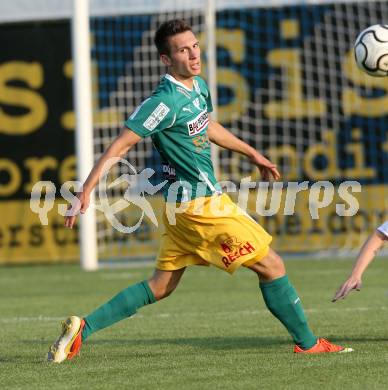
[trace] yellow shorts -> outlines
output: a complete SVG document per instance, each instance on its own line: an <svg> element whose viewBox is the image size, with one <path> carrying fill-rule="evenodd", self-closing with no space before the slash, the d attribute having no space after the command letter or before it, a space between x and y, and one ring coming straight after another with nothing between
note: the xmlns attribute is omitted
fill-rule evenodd
<svg viewBox="0 0 388 390"><path fill-rule="evenodd" d="M170 271L180 269L190 265L213 265L232 274L240 265L248 266L260 260L267 255L272 237L256 222L236 205L226 194L198 198L189 202L181 203L186 210L182 213L169 213L169 206L167 202L164 216L165 232L162 236L161 244L157 258L156 269ZM175 224L173 220L175 215Z"/></svg>

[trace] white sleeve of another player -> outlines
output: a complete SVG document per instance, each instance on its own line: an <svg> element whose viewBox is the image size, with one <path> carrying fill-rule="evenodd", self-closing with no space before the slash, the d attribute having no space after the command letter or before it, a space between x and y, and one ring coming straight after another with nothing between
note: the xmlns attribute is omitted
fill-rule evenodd
<svg viewBox="0 0 388 390"><path fill-rule="evenodd" d="M382 233L388 238L388 221L387 221L384 223L379 227L376 229Z"/></svg>

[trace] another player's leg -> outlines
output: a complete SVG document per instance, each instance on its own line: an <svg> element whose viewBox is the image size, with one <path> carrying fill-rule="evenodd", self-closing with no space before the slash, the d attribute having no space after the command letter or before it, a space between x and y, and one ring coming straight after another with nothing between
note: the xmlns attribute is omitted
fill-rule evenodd
<svg viewBox="0 0 388 390"><path fill-rule="evenodd" d="M270 249L268 255L256 263L248 267L256 273L259 277L260 283L260 287L266 306L270 311L286 328L295 342L294 352L299 353L347 352L351 352L352 348L347 348L335 345L324 339L317 338L310 329L299 297L295 289L288 279L283 261L274 251Z"/></svg>
<svg viewBox="0 0 388 390"><path fill-rule="evenodd" d="M63 322L62 327L62 332L58 339L50 348L48 355L48 361L59 363L66 359L70 359L79 354L82 343L92 334L134 314L142 307L146 305L151 304L166 297L172 293L178 284L185 268L173 271L167 271L155 270L154 274L148 281L144 281L130 286L122 291L83 319L75 316L70 317Z"/></svg>

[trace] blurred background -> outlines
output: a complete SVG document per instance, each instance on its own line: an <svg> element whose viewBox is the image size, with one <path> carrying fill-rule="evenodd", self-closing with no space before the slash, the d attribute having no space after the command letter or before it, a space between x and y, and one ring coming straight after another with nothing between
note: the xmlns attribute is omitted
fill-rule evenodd
<svg viewBox="0 0 388 390"><path fill-rule="evenodd" d="M76 5L86 1L56 0L2 0L0 7L0 264L80 262L79 229L65 230L57 205L65 204L60 192L63 183L77 179L76 161L83 167L82 157L92 148L95 160L120 131L125 120L152 91L165 71L160 63L153 45L153 33L162 21L181 16L191 23L200 40L203 52L203 77L208 80L217 104L217 118L225 126L277 163L283 176L284 188L280 193L280 210L271 213L270 194L250 190L249 208L253 216L275 237L274 248L283 253L299 255L348 255L357 250L370 232L388 218L388 78L373 78L362 73L354 63L353 45L358 33L370 25L388 22L388 3L384 1L323 1L263 0L173 1L91 0L87 3L88 35L75 35ZM124 234L112 228L102 212L96 211L96 239L86 244L86 252L96 245L98 260L106 262L151 260L156 254L161 227L156 228L146 216L140 228L131 234ZM72 42L85 42L90 38L90 53L82 53L90 59L89 73L77 79L79 89L87 88L90 76L92 95L90 102L78 102L92 107L92 137L76 149L77 120L74 99L75 58L78 54ZM319 210L319 219L312 219L309 210L309 190L297 193L295 214L286 216L283 210L288 183L308 181L309 188L320 180L331 181L336 195L329 205ZM231 180L238 185L242 178L249 176L258 183L260 178L247 159L219 149L213 156L220 180ZM147 167L154 169L153 184L161 182L160 158L149 139L145 139L125 157L140 171ZM340 217L336 212L336 204L350 205L338 193L339 185L348 179L360 182L362 191L354 194L361 206L354 217ZM30 200L33 186L39 181L51 181L56 200L52 205ZM125 226L135 225L142 213L131 206L117 214L117 219ZM121 197L126 188L119 186L108 191L111 203ZM163 202L161 194L149 198L159 217ZM34 209L49 207L47 224L43 225ZM128 171L125 164L116 168L116 177Z"/></svg>

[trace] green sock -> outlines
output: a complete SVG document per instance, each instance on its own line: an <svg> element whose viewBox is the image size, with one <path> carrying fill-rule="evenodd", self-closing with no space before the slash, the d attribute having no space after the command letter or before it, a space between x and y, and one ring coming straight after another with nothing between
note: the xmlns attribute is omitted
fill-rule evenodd
<svg viewBox="0 0 388 390"><path fill-rule="evenodd" d="M84 318L85 322L85 326L82 332L82 340L84 341L93 333L109 326L123 319L131 316L136 313L138 309L148 304L153 304L156 300L146 280L137 284L129 286L129 287L123 290L106 303Z"/></svg>
<svg viewBox="0 0 388 390"><path fill-rule="evenodd" d="M303 349L309 349L317 342L317 338L311 331L308 325L301 302L294 288L289 281L287 275L286 275L270 282L260 283L260 286L266 306L270 311L286 328L297 345Z"/></svg>

